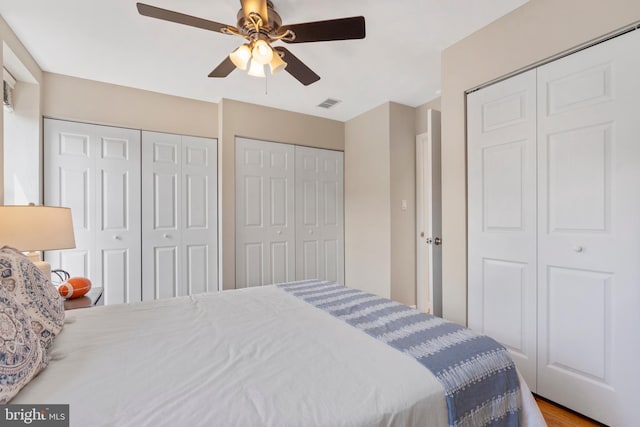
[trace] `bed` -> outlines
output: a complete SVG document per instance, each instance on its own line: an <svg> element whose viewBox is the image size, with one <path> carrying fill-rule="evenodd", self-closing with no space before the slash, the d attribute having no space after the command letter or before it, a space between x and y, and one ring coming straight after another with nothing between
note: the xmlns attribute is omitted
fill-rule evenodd
<svg viewBox="0 0 640 427"><path fill-rule="evenodd" d="M123 305L106 306L67 312L64 327L49 349L49 364L12 399L14 404L70 404L71 426L449 426L448 404L442 383L411 355L392 347L310 301L308 291L325 286L324 295L330 295L337 285L309 281ZM527 386L520 377L520 425L536 426L545 424Z"/></svg>

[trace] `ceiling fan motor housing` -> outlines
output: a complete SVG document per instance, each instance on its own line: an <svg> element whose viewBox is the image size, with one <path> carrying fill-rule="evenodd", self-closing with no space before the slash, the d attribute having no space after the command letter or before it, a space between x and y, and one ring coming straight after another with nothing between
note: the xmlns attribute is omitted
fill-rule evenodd
<svg viewBox="0 0 640 427"><path fill-rule="evenodd" d="M237 26L239 33L247 38L252 40L261 39L272 41L277 40L278 29L282 26L282 20L279 14L274 10L272 1L267 1L268 19L266 19L257 12L250 12L260 18L261 24L258 31L256 31L256 27L252 21L246 17L243 9L240 9L237 15Z"/></svg>

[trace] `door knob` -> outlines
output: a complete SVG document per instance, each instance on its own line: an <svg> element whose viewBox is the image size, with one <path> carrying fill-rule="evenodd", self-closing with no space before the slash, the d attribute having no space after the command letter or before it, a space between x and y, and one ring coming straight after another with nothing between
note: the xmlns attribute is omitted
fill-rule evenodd
<svg viewBox="0 0 640 427"><path fill-rule="evenodd" d="M122 237L118 235L112 237L114 238L112 239L117 240L122 240Z"/></svg>
<svg viewBox="0 0 640 427"><path fill-rule="evenodd" d="M436 245L437 246L442 244L442 239L439 237L435 237L433 241L434 245Z"/></svg>
<svg viewBox="0 0 640 427"><path fill-rule="evenodd" d="M165 233L162 237L166 239L170 238L171 237L170 235Z"/></svg>
<svg viewBox="0 0 640 427"><path fill-rule="evenodd" d="M281 235L282 233L282 231L281 230L277 230L276 233L277 235Z"/></svg>
<svg viewBox="0 0 640 427"><path fill-rule="evenodd" d="M584 251L584 247L580 246L576 246L572 249L577 253L580 253Z"/></svg>
<svg viewBox="0 0 640 427"><path fill-rule="evenodd" d="M308 233L310 235L314 234L313 233L313 230L309 230Z"/></svg>

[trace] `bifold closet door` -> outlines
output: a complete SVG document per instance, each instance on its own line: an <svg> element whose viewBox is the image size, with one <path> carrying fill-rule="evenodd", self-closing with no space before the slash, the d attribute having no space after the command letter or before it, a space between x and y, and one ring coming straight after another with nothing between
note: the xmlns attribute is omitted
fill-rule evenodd
<svg viewBox="0 0 640 427"><path fill-rule="evenodd" d="M236 194L236 288L242 288L291 281L295 279L295 211L294 198L295 163L294 146L290 145L240 138L236 138Z"/></svg>
<svg viewBox="0 0 640 427"><path fill-rule="evenodd" d="M507 347L530 388L536 390L536 292L537 287L536 222L536 71L533 70L472 93L467 96L468 140L468 319L469 327L494 338Z"/></svg>
<svg viewBox="0 0 640 427"><path fill-rule="evenodd" d="M296 280L311 279L322 279L344 284L344 247L343 198L343 152L295 146L296 166L295 194L296 240Z"/></svg>
<svg viewBox="0 0 640 427"><path fill-rule="evenodd" d="M67 270L71 275L88 277L95 287L103 287L105 304L134 302L141 299L141 279L140 258L141 254L140 229L140 131L136 130L49 119L44 119L45 205L71 207L73 219L76 249L60 251L48 251L46 257L53 267Z"/></svg>
<svg viewBox="0 0 640 427"><path fill-rule="evenodd" d="M143 300L149 300L187 295L217 290L217 214L216 210L217 196L217 140L162 133L142 131L142 232Z"/></svg>
<svg viewBox="0 0 640 427"><path fill-rule="evenodd" d="M538 190L538 251L538 393L609 425L628 426L637 424L640 336L638 332L640 293L640 121L640 31L634 31L538 68Z"/></svg>

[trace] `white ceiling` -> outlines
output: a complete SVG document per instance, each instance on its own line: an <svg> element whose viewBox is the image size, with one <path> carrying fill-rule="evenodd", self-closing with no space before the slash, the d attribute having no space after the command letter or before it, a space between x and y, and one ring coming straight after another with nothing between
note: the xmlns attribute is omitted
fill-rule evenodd
<svg viewBox="0 0 640 427"><path fill-rule="evenodd" d="M306 88L286 72L267 78L268 90L265 94L265 79L251 77L238 69L225 79L211 79L206 76L230 52L243 42L238 38L141 16L137 12L134 0L0 0L0 13L43 69L47 71L185 97L215 102L227 98L344 121L388 101L392 101L416 107L438 96L440 87L440 53L445 48L523 4L528 0L275 0L275 8L286 24L362 15L366 18L367 37L363 40L298 44L286 46L320 76L322 80ZM143 0L148 4L232 25L236 25L236 14L240 8L239 0ZM328 111L315 106L329 97L340 99L341 103Z"/></svg>

